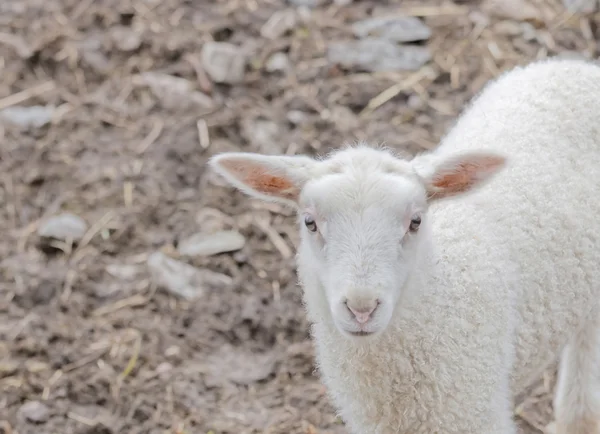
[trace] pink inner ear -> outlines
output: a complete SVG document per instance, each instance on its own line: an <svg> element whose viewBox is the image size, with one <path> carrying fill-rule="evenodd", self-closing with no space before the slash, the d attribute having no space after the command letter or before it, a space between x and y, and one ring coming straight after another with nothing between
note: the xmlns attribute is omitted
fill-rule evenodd
<svg viewBox="0 0 600 434"><path fill-rule="evenodd" d="M243 161L231 159L222 162L222 166L250 188L266 195L272 195L287 199L294 200L298 197L299 191L295 184L282 175L276 176L271 174L260 164L247 161Z"/></svg>
<svg viewBox="0 0 600 434"><path fill-rule="evenodd" d="M438 188L443 189L445 193L461 193L468 190L479 181L483 180L497 171L505 162L505 158L498 156L481 156L472 158L459 162L451 167L441 169L439 174L435 176L432 185Z"/></svg>

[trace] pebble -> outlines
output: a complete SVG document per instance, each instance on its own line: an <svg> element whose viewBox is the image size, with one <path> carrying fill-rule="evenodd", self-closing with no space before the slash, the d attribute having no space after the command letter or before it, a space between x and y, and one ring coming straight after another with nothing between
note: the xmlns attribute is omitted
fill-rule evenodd
<svg viewBox="0 0 600 434"><path fill-rule="evenodd" d="M572 13L576 13L585 14L596 12L599 3L598 0L563 0L563 5L566 9L568 11Z"/></svg>
<svg viewBox="0 0 600 434"><path fill-rule="evenodd" d="M139 86L147 86L160 101L163 106L168 109L181 109L195 105L205 108L211 108L213 105L213 100L208 96L201 92L196 90L192 82L184 78L156 72L145 72L139 75L133 77L133 84Z"/></svg>
<svg viewBox="0 0 600 434"><path fill-rule="evenodd" d="M284 71L288 69L290 65L289 59L286 54L281 52L277 52L270 56L265 65L265 69L269 72Z"/></svg>
<svg viewBox="0 0 600 434"><path fill-rule="evenodd" d="M409 42L426 40L430 38L432 32L421 20L415 17L376 17L363 20L357 22L352 25L352 29L355 35L360 38L375 37L395 42Z"/></svg>
<svg viewBox="0 0 600 434"><path fill-rule="evenodd" d="M509 20L505 20L499 22L494 25L494 31L500 34L512 36L516 36L520 35L523 31L522 26L517 22Z"/></svg>
<svg viewBox="0 0 600 434"><path fill-rule="evenodd" d="M288 121L295 125L299 125L306 122L308 120L309 116L307 113L299 110L292 110L287 113L286 117Z"/></svg>
<svg viewBox="0 0 600 434"><path fill-rule="evenodd" d="M260 33L262 37L273 40L282 36L296 25L297 19L295 11L288 9L275 12L261 28Z"/></svg>
<svg viewBox="0 0 600 434"><path fill-rule="evenodd" d="M4 361L0 361L0 378L8 377L9 376L13 375L17 372L20 365L17 361L6 360Z"/></svg>
<svg viewBox="0 0 600 434"><path fill-rule="evenodd" d="M202 296L208 287L225 287L231 284L233 280L229 276L206 269L200 269L169 257L161 252L153 252L148 259L147 264L156 284L173 294L188 300L193 300Z"/></svg>
<svg viewBox="0 0 600 434"><path fill-rule="evenodd" d="M137 32L128 27L122 26L117 26L111 29L111 36L116 47L120 50L125 52L129 52L137 50L141 46L142 40L141 35Z"/></svg>
<svg viewBox="0 0 600 434"><path fill-rule="evenodd" d="M278 154L283 152L283 143L280 136L280 132L278 124L272 121L263 119L254 119L248 118L242 121L242 133L257 150L259 152L267 154Z"/></svg>
<svg viewBox="0 0 600 434"><path fill-rule="evenodd" d="M204 207L197 212L195 219L196 224L200 227L203 232L208 233L216 232L225 228L225 225L232 225L235 221L230 217L217 209L209 207Z"/></svg>
<svg viewBox="0 0 600 434"><path fill-rule="evenodd" d="M358 126L358 122L357 117L350 109L344 106L336 105L331 108L330 114L330 120L335 123L336 126L340 131L345 132L349 131Z"/></svg>
<svg viewBox="0 0 600 434"><path fill-rule="evenodd" d="M328 46L327 57L330 62L337 63L345 67L359 69L373 72L418 70L431 59L431 55L429 51L426 47L418 46L400 46L388 40L379 38L364 38L366 39L355 41L345 41L332 43Z"/></svg>
<svg viewBox="0 0 600 434"><path fill-rule="evenodd" d="M289 3L295 6L300 6L304 7L313 8L323 5L325 2L325 0L288 0Z"/></svg>
<svg viewBox="0 0 600 434"><path fill-rule="evenodd" d="M492 15L503 18L513 19L519 21L527 21L532 20L539 21L543 21L542 16L542 11L527 0L486 0L483 5L483 9Z"/></svg>
<svg viewBox="0 0 600 434"><path fill-rule="evenodd" d="M48 406L38 401L29 401L21 406L18 412L19 416L26 421L31 422L38 424L45 423L49 418L49 414L50 412Z"/></svg>
<svg viewBox="0 0 600 434"><path fill-rule="evenodd" d="M220 231L213 233L197 233L179 243L178 248L179 255L187 256L206 256L235 251L242 249L245 244L245 237L237 231L229 230L231 231Z"/></svg>
<svg viewBox="0 0 600 434"><path fill-rule="evenodd" d="M1 118L9 122L24 128L38 128L50 123L55 112L55 107L51 106L41 106L38 105L26 107L18 106L8 107L0 111L0 118Z"/></svg>
<svg viewBox="0 0 600 434"><path fill-rule="evenodd" d="M241 82L244 78L247 59L242 50L235 45L224 42L215 42L211 41L204 44L201 53L201 61L204 69L213 81L220 83L224 83L233 84Z"/></svg>
<svg viewBox="0 0 600 434"><path fill-rule="evenodd" d="M128 264L120 265L122 264L108 264L106 268L107 273L118 279L126 281L130 281L134 279L138 275L139 269L137 266Z"/></svg>
<svg viewBox="0 0 600 434"><path fill-rule="evenodd" d="M64 213L59 215L51 217L42 223L38 228L38 235L42 237L53 238L64 241L70 240L77 241L81 240L88 228L87 223L79 216L69 213Z"/></svg>

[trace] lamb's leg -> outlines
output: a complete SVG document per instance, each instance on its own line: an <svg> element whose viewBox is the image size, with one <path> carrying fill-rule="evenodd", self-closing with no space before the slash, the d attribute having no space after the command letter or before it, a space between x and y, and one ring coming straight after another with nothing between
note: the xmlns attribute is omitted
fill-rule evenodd
<svg viewBox="0 0 600 434"><path fill-rule="evenodd" d="M600 434L600 313L596 312L583 329L572 338L563 351L560 362L559 372L554 401L557 434Z"/></svg>

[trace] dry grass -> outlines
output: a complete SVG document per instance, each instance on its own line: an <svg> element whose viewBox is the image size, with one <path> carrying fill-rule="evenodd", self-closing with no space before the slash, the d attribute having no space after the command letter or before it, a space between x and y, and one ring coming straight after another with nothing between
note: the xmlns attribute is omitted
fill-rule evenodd
<svg viewBox="0 0 600 434"><path fill-rule="evenodd" d="M256 203L215 183L204 164L211 155L228 149L290 154L324 152L347 141L365 140L381 142L410 154L434 146L468 100L490 79L515 65L568 50L596 57L596 17L566 15L557 1L530 0L540 14L528 24L492 16L477 2L444 3L436 0L389 3L395 14L421 17L431 30L432 61L418 71L382 73L343 70L325 60L328 41L352 37L347 23L368 16L378 1L359 1L344 7L327 4L312 11L311 17L277 40L262 39L259 30L272 12L286 7L284 0L233 0L208 2L113 0L89 1L60 0L0 5L0 109L20 105L51 105L57 108L49 125L28 130L0 123L0 370L0 431L20 433L345 433L313 371L312 349L293 269L293 252L297 240L290 213L276 206ZM186 261L233 276L234 284L227 292L208 291L197 303L178 300L155 286L144 264L149 254L158 249L173 255L178 240L210 225L239 230L249 240L241 252ZM244 82L231 86L212 82L201 64L201 45L210 40L227 40L252 52ZM550 396L554 372L550 370L515 410L526 433L540 433L551 420ZM90 226L81 242L46 242L37 238L36 228L47 216L66 210L84 217ZM198 99L188 104L189 96L159 90L143 78L150 71L188 79ZM38 426L23 422L18 410L26 400L42 400L51 411L47 422ZM266 73L264 66L271 54L285 51L292 66L286 73ZM136 276L131 279L114 277L106 269L110 266L129 266ZM301 112L302 125L288 120Z"/></svg>

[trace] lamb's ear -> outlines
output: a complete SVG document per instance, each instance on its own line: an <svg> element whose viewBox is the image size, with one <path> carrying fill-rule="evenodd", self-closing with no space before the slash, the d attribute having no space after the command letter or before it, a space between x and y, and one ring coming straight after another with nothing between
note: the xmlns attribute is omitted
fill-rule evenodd
<svg viewBox="0 0 600 434"><path fill-rule="evenodd" d="M497 153L485 151L460 152L450 156L424 155L415 157L412 161L413 167L424 183L431 200L463 194L479 187L489 180L506 165L506 157Z"/></svg>
<svg viewBox="0 0 600 434"><path fill-rule="evenodd" d="M292 206L296 205L303 185L310 179L311 168L316 164L316 160L305 156L277 156L238 152L231 152L215 155L209 162L210 167L218 173L230 184L247 194L264 200L281 202Z"/></svg>

